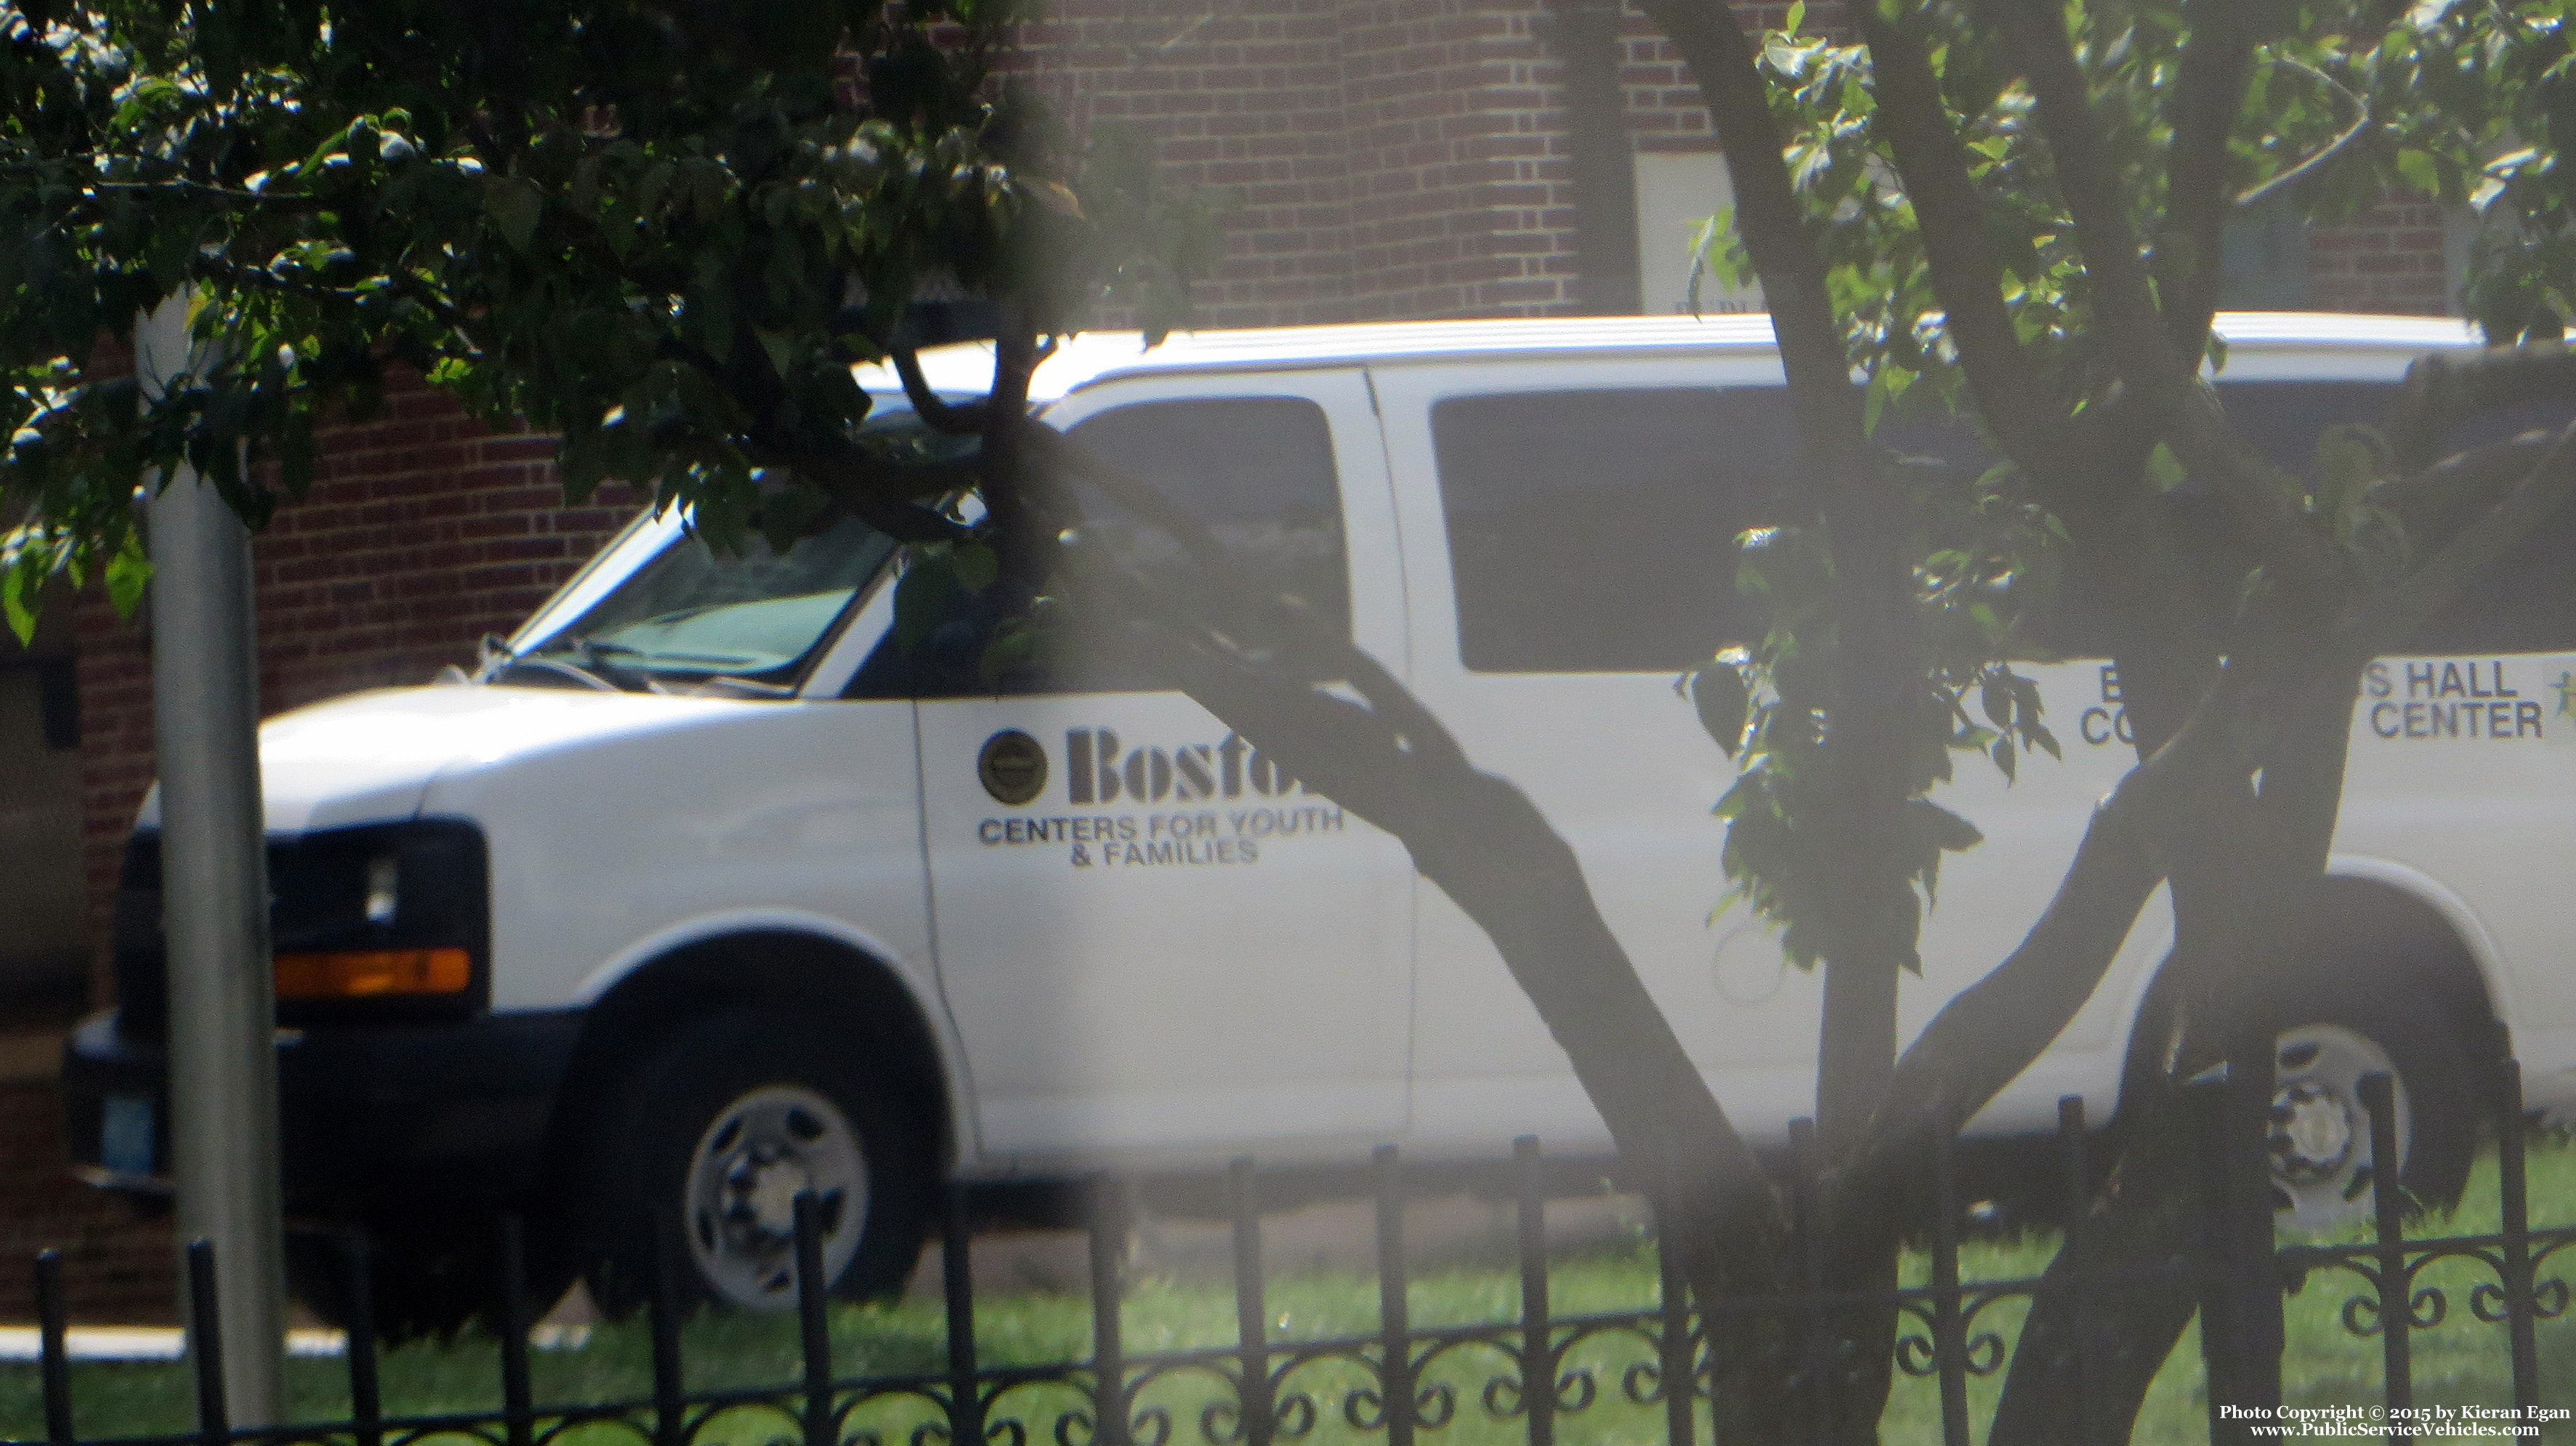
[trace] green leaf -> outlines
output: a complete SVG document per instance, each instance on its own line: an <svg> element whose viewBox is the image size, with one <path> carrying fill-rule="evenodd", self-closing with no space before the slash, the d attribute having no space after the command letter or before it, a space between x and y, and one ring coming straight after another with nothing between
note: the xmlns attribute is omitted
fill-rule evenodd
<svg viewBox="0 0 2576 1446"><path fill-rule="evenodd" d="M2428 195L2438 195L2442 190L2440 170L2431 154L2421 150L2409 149L2400 152L2396 161L2396 168L2400 176L2419 192Z"/></svg>
<svg viewBox="0 0 2576 1446"><path fill-rule="evenodd" d="M1940 851L1962 852L1975 847L1983 841L1983 834L1966 818L1927 799L1916 799L1908 806L1915 811L1927 841Z"/></svg>
<svg viewBox="0 0 2576 1446"><path fill-rule="evenodd" d="M4 615L10 630L22 647L32 644L37 619L29 595L41 579L31 568L19 564L0 569L0 615Z"/></svg>
<svg viewBox="0 0 2576 1446"><path fill-rule="evenodd" d="M1700 723L1726 756L1733 758L1740 747L1749 703L1749 693L1740 670L1726 662L1714 661L1698 669L1692 679L1692 698Z"/></svg>
<svg viewBox="0 0 2576 1446"><path fill-rule="evenodd" d="M1024 619L1009 619L996 628L979 661L979 675L986 687L998 690L1006 673L1036 660L1039 641L1037 630Z"/></svg>
<svg viewBox="0 0 2576 1446"><path fill-rule="evenodd" d="M513 250L526 254L543 208L543 195L533 181L514 175L495 175L488 179L484 188L484 208Z"/></svg>
<svg viewBox="0 0 2576 1446"><path fill-rule="evenodd" d="M1787 34L1794 36L1800 32L1805 10L1805 0L1793 0L1784 19L1781 29Z"/></svg>
<svg viewBox="0 0 2576 1446"><path fill-rule="evenodd" d="M2158 492L2165 492L2171 490L2185 480L2188 473L2167 443L2158 442L2149 454L2146 463L2147 476Z"/></svg>
<svg viewBox="0 0 2576 1446"><path fill-rule="evenodd" d="M1724 820L1734 820L1742 814L1751 800L1751 791L1755 785L1749 776L1738 779L1711 809L1712 816Z"/></svg>
<svg viewBox="0 0 2576 1446"><path fill-rule="evenodd" d="M1990 671L1980 683L1980 705L1987 719L1998 728L2007 728L2012 725L2014 702L2004 678Z"/></svg>
<svg viewBox="0 0 2576 1446"><path fill-rule="evenodd" d="M757 328L754 333L768 359L775 374L783 380L791 377L794 354L793 339L787 332L769 328Z"/></svg>
<svg viewBox="0 0 2576 1446"><path fill-rule="evenodd" d="M2329 427L2319 436L2314 455L2314 470L2317 477L2315 496L2318 507L2330 517L2340 517L2362 500L2378 480L2394 468L2384 437L2374 427L2349 424Z"/></svg>
<svg viewBox="0 0 2576 1446"><path fill-rule="evenodd" d="M946 547L934 545L915 548L898 583L895 598L894 636L898 647L907 653L915 651L932 631L955 614L966 595L952 552Z"/></svg>
<svg viewBox="0 0 2576 1446"><path fill-rule="evenodd" d="M968 594L981 594L999 575L999 562L997 553L991 547L979 543L957 546L951 553L955 574L960 585Z"/></svg>
<svg viewBox="0 0 2576 1446"><path fill-rule="evenodd" d="M106 568L105 581L110 601L121 618L131 618L143 600L153 572L152 565L145 553L139 535L129 533Z"/></svg>
<svg viewBox="0 0 2576 1446"><path fill-rule="evenodd" d="M2045 751L2054 759L2062 761L2063 756L2060 744L2052 732L2042 725L2033 722L2027 730L2027 736L2030 743Z"/></svg>

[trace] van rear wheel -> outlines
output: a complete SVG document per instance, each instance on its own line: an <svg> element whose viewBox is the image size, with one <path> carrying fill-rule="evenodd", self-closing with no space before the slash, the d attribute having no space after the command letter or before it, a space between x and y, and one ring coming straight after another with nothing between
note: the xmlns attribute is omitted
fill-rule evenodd
<svg viewBox="0 0 2576 1446"><path fill-rule="evenodd" d="M2413 1202L2434 1207L2455 1203L2465 1188L2479 1133L2472 1060L2448 1009L2429 997L2395 961L2353 953L2343 961L2349 972L2340 979L2315 981L2276 1009L2274 1077L2268 1144L2279 1221L2295 1231L2310 1234L2371 1217L2374 1169L2370 1116L2361 1099L2360 1080L2377 1071L2392 1076L2398 1178Z"/></svg>
<svg viewBox="0 0 2576 1446"><path fill-rule="evenodd" d="M604 1310L620 1314L650 1299L658 1221L674 1232L669 1259L681 1298L759 1310L784 1310L796 1304L792 1202L805 1192L817 1198L825 1279L839 1295L867 1296L899 1290L916 1262L926 1229L933 1176L926 1136L854 1036L839 1036L809 1019L765 1010L728 1013L685 1028L621 1083L591 1141L574 1210L592 1294Z"/></svg>

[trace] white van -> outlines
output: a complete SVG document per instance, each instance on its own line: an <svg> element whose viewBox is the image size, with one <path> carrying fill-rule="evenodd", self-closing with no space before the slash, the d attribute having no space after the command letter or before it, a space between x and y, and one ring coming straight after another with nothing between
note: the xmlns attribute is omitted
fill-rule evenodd
<svg viewBox="0 0 2576 1446"><path fill-rule="evenodd" d="M1051 1178L1093 1168L1348 1160L1382 1140L1421 1160L1497 1157L1523 1132L1566 1154L1607 1148L1606 1132L1491 946L1388 837L1311 791L1185 696L1109 671L987 681L971 616L917 638L892 636L897 549L854 521L774 555L720 562L672 516L640 520L463 684L368 692L277 717L263 729L291 1207L307 1218L363 1221L399 1244L377 1289L392 1317L431 1323L481 1300L479 1207L531 1209L541 1266L629 1299L657 1208L683 1222L700 1291L745 1306L787 1302L789 1199L821 1193L831 1270L852 1289L882 1288L910 1267L940 1178ZM1759 624L1731 584L1730 539L1775 515L1794 451L1767 321L1731 317L1421 323L1072 341L1036 377L1045 416L1200 512L1244 562L1294 586L1412 686L1481 765L1521 784L1578 852L1605 916L1719 1098L1751 1137L1777 1141L1812 1098L1820 988L1743 909L1724 912L1715 801L1731 777L1674 678ZM2368 1157L2354 1083L2374 1068L2400 1075L2411 1185L2455 1190L2475 1140L2471 1064L2512 1048L2538 1107L2576 1103L2576 892L2566 885L2576 757L2576 548L2563 521L2365 682L2333 875L2310 954L2284 967L2276 1171L2286 1209L2305 1219L2345 1210ZM2065 761L2033 760L2017 783L1965 765L1944 796L1987 840L1949 864L1902 1007L1907 1034L2010 950L2057 883L2094 802L2132 762L2117 677L2099 660L2033 665ZM166 1155L155 815L146 804L118 904L119 1010L84 1025L66 1060L76 1145L100 1184L155 1189ZM2230 409L2296 465L2325 424L2377 417L2411 358L2472 341L2453 321L2248 314L2223 318ZM2156 1000L2170 917L2159 901L2058 1043L1975 1121L1983 1134L2043 1131L2068 1093L2107 1119ZM931 359L935 386L978 391L990 359L967 347Z"/></svg>

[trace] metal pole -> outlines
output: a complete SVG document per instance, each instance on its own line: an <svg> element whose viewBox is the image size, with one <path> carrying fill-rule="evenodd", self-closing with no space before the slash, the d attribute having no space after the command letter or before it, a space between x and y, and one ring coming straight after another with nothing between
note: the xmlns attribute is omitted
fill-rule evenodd
<svg viewBox="0 0 2576 1446"><path fill-rule="evenodd" d="M257 738L257 666L248 532L210 485L182 466L149 506L152 651L167 945L171 1130L179 1240L213 1243L225 1392L235 1426L282 1422L285 1307L273 986ZM150 391L190 365L186 298L174 298L149 315L137 333L138 373Z"/></svg>

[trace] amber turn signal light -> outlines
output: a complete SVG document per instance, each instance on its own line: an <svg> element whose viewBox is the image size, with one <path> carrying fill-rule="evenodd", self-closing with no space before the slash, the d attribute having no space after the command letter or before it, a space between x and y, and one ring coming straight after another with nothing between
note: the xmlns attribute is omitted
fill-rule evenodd
<svg viewBox="0 0 2576 1446"><path fill-rule="evenodd" d="M471 961L465 948L438 948L291 954L276 955L274 973L276 996L282 1000L321 1000L458 994L470 987Z"/></svg>

